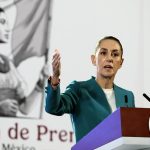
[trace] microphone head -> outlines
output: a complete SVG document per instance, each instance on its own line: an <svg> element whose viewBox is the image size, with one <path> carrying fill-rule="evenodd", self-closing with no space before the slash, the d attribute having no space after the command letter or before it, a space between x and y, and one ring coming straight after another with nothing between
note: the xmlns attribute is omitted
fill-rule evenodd
<svg viewBox="0 0 150 150"><path fill-rule="evenodd" d="M128 103L128 98L126 94L125 97L125 103Z"/></svg>
<svg viewBox="0 0 150 150"><path fill-rule="evenodd" d="M143 96L150 102L150 97L148 97L148 95L144 93L143 92Z"/></svg>

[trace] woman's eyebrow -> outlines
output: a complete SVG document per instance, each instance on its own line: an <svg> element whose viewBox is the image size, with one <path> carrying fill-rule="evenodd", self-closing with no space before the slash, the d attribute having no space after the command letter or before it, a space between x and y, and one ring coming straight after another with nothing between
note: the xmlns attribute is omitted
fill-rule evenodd
<svg viewBox="0 0 150 150"><path fill-rule="evenodd" d="M111 51L120 51L118 49L114 49Z"/></svg>
<svg viewBox="0 0 150 150"><path fill-rule="evenodd" d="M100 50L104 50L107 51L109 49L105 48L100 48Z"/></svg>

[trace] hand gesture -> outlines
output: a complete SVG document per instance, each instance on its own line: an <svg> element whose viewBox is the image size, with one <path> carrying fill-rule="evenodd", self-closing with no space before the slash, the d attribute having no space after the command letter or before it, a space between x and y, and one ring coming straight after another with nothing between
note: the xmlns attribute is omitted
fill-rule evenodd
<svg viewBox="0 0 150 150"><path fill-rule="evenodd" d="M52 59L52 77L55 78L59 78L61 70L61 65L60 58L60 54L58 50L56 49L54 52Z"/></svg>

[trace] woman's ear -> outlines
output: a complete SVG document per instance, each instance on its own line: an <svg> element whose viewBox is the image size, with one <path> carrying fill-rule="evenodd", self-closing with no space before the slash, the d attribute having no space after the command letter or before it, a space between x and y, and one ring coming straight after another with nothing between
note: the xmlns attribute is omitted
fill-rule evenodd
<svg viewBox="0 0 150 150"><path fill-rule="evenodd" d="M95 55L91 55L91 61L94 66L96 66L96 62Z"/></svg>
<svg viewBox="0 0 150 150"><path fill-rule="evenodd" d="M120 67L118 68L121 68L124 61L124 58L122 58L120 63Z"/></svg>
<svg viewBox="0 0 150 150"><path fill-rule="evenodd" d="M123 57L120 64L122 67L123 61L124 63L124 59Z"/></svg>

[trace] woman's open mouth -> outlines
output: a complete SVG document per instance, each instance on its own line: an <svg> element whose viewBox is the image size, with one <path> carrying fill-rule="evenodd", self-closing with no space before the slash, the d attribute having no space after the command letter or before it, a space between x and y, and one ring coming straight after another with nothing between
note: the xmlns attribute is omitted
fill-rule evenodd
<svg viewBox="0 0 150 150"><path fill-rule="evenodd" d="M110 65L105 65L104 68L108 69L112 69L114 68Z"/></svg>

